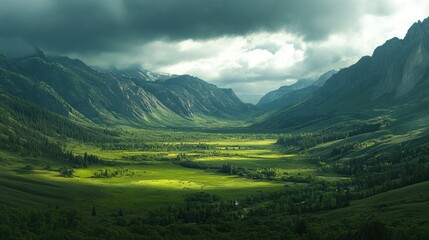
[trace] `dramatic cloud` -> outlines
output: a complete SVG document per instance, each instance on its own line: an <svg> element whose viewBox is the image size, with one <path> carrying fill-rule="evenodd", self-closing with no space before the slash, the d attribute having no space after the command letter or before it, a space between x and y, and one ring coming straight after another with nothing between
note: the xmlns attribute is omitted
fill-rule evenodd
<svg viewBox="0 0 429 240"><path fill-rule="evenodd" d="M28 1L24 0L3 0L0 12L0 27L3 35L24 37L34 41L41 46L56 51L91 51L116 49L120 50L131 44L146 42L161 38L172 40L195 39L205 39L228 35L244 35L262 30L267 31L289 30L312 40L323 39L332 33L356 27L356 20L365 12L378 15L389 14L391 9L387 7L389 0L379 1L375 4L369 1L353 0L346 1L328 0L294 1L274 0L255 1L245 0L155 0L39 0Z"/></svg>
<svg viewBox="0 0 429 240"><path fill-rule="evenodd" d="M415 21L425 18L429 8L429 4L418 0L410 0L405 4L400 0L309 0L305 1L263 0L77 0L1 0L0 17L0 51L21 53L22 42L29 42L38 46L47 53L66 55L81 58L92 65L105 67L112 66L124 67L134 64L139 64L148 69L158 71L193 74L222 87L232 87L243 100L254 102L266 92L304 77L314 77L330 69L345 67L351 64L364 54L370 54L373 49L389 38L396 36L403 37L407 28ZM10 46L10 39L16 39L16 46Z"/></svg>

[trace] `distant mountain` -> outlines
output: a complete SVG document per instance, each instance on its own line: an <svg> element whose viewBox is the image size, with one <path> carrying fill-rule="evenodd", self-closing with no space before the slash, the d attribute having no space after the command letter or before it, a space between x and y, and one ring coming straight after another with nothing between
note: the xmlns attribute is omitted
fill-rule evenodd
<svg viewBox="0 0 429 240"><path fill-rule="evenodd" d="M119 77L139 81L149 81L164 80L174 76L175 75L160 73L152 72L141 68L136 66L135 67L131 67L123 69L112 69L111 72Z"/></svg>
<svg viewBox="0 0 429 240"><path fill-rule="evenodd" d="M88 66L80 60L73 60L66 57L31 57L19 59L12 59L0 54L0 89L8 94L33 103L62 115L105 124L130 123L134 124L167 125L174 125L188 121L189 117L237 118L253 113L252 106L241 102L230 89L222 89L196 78L188 76L176 76L169 79L166 75L144 72L138 77L130 72L120 74L116 72L107 72L99 71Z"/></svg>
<svg viewBox="0 0 429 240"><path fill-rule="evenodd" d="M163 104L176 113L180 115L189 117L200 114L204 115L227 116L236 116L248 114L254 111L253 105L243 103L234 93L231 89L225 89L219 88L198 78L187 75L183 75L181 76L177 76L155 82L142 82L142 87L150 92L160 100Z"/></svg>
<svg viewBox="0 0 429 240"><path fill-rule="evenodd" d="M295 83L290 85L284 86L281 87L276 90L271 91L264 95L255 106L262 108L266 105L280 98L289 93L306 87L311 85L314 81L313 80L305 79L300 79Z"/></svg>
<svg viewBox="0 0 429 240"><path fill-rule="evenodd" d="M283 86L276 90L270 92L265 95L261 99L256 105L260 110L268 111L282 107L291 106L296 104L310 97L312 93L322 86L323 86L327 79L328 79L334 74L338 71L332 70L327 72L320 76L317 80L303 79L299 80L295 83L287 86Z"/></svg>
<svg viewBox="0 0 429 240"><path fill-rule="evenodd" d="M338 72L339 71L333 70L331 70L321 75L316 81L311 84L312 86L321 87L325 84L328 79L332 77L332 76Z"/></svg>
<svg viewBox="0 0 429 240"><path fill-rule="evenodd" d="M350 67L343 69L333 76L307 100L297 105L285 107L257 125L273 128L288 128L312 122L334 121L333 118L340 118L351 117L364 118L369 116L385 114L391 115L398 119L408 118L409 122L415 116L422 121L423 112L427 113L429 104L429 18L421 22L414 23L408 31L404 39L393 38L375 50L372 56L366 56Z"/></svg>

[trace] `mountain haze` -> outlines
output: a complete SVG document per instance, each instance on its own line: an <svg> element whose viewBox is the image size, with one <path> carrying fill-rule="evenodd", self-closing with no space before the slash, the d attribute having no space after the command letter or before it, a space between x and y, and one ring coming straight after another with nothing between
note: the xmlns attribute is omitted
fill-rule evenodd
<svg viewBox="0 0 429 240"><path fill-rule="evenodd" d="M314 81L309 79L301 79L299 80L293 84L281 87L276 90L271 91L264 95L259 101L255 106L262 107L280 98L289 93L306 87L311 85Z"/></svg>
<svg viewBox="0 0 429 240"><path fill-rule="evenodd" d="M312 93L322 86L333 74L338 73L334 69L321 75L317 80L303 79L298 80L296 83L287 86L283 86L276 90L270 92L263 96L259 102L256 105L259 109L267 111L283 107L290 106L294 105L310 97Z"/></svg>

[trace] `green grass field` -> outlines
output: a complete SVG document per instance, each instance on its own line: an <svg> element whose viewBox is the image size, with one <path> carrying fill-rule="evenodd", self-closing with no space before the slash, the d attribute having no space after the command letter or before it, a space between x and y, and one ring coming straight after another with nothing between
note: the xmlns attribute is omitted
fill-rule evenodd
<svg viewBox="0 0 429 240"><path fill-rule="evenodd" d="M161 152L130 151L124 150L102 150L95 146L70 141L68 148L79 154L86 152L97 155L104 160L113 163L115 166L102 165L92 166L85 168L76 168L72 178L62 177L56 169L63 165L51 159L44 159L29 157L23 157L3 152L1 156L3 160L0 165L0 187L3 193L0 197L1 202L9 205L24 206L52 206L56 205L89 209L93 205L107 214L114 210L125 209L138 213L168 205L182 203L185 195L202 191L220 196L225 200L239 199L259 192L280 190L285 187L285 183L271 181L253 180L225 174L197 169L185 168L171 162L151 160L145 161L137 161L126 160L126 157L144 154L156 154ZM246 157L206 158L196 159L214 165L218 165L227 162L251 168L262 167L277 167L292 171L306 171L314 167L310 163L290 155L279 153L273 139L236 141L228 139L224 141L220 140L204 142L216 146L220 153L235 154ZM127 169L133 174L108 178L94 178L94 172L98 169ZM163 151L168 158L173 159L182 151ZM239 146L247 149L241 150L226 150L231 146ZM20 170L31 164L32 170L25 172ZM189 143L197 143L203 141L190 141ZM178 142L168 142L168 144L178 144ZM48 164L50 169L45 169Z"/></svg>
<svg viewBox="0 0 429 240"><path fill-rule="evenodd" d="M64 166L54 159L43 159L31 157L23 157L5 153L0 156L4 159L0 166L0 186L6 194L0 196L0 202L12 205L41 205L47 206L56 205L73 206L81 208L89 208L93 205L107 213L112 210L121 209L128 209L137 213L167 205L182 203L185 195L202 191L220 196L224 199L239 199L259 192L280 190L289 183L264 180L254 180L222 173L182 167L169 161L163 161L150 159L137 161L128 160L133 156L146 156L160 154L171 160L184 151L172 150L152 151L142 151L133 149L125 150L103 150L98 146L70 140L67 144L67 148L77 154L91 153L98 156L109 165L99 165L76 169L72 178L62 177L56 169ZM316 174L317 163L306 155L290 154L276 144L276 139L269 135L241 134L243 135L212 133L174 132L159 130L138 130L130 128L124 128L123 141L141 141L146 143L175 145L180 144L194 144L203 143L209 145L212 149L193 151L185 151L189 156L195 157L194 161L203 163L213 167L219 167L227 163L233 164L238 167L253 169L266 168L275 168L284 173L309 173ZM108 178L94 178L94 172L101 169L101 171L124 169L133 174ZM343 178L330 174L317 173L321 178L342 180ZM33 170L24 173L19 170L30 164ZM204 156L214 152L218 156ZM24 199L34 199L29 201Z"/></svg>

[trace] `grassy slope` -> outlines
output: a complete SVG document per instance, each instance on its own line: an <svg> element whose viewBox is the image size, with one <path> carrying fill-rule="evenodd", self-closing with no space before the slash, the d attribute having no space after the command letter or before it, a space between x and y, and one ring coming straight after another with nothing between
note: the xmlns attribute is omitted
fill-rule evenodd
<svg viewBox="0 0 429 240"><path fill-rule="evenodd" d="M390 224L393 226L399 221L410 221L406 224L427 222L429 205L429 181L420 183L393 190L383 193L361 200L353 202L350 207L330 211L319 214L318 217L330 222L335 222L345 218L353 219L368 218L373 218L381 220Z"/></svg>

